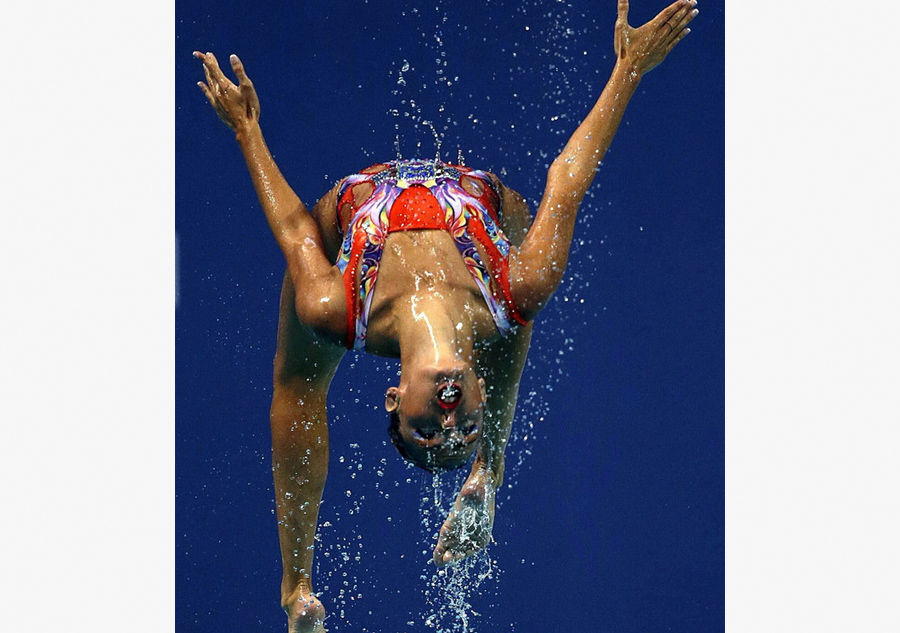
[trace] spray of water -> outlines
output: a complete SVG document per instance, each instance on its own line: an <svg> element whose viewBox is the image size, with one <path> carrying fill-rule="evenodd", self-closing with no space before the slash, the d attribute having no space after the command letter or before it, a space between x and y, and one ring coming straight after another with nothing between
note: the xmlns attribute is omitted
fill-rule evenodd
<svg viewBox="0 0 900 633"><path fill-rule="evenodd" d="M461 124L477 130L484 143L507 157L508 165L498 166L498 174L506 180L507 168L520 179L510 184L528 197L532 210L536 209L548 166L558 149L546 143L546 133L563 143L596 91L593 82L600 67L586 71L580 62L588 53L574 45L587 39L595 27L590 16L576 15L571 2L561 0L551 3L526 0L516 6L514 16L524 23L523 37L541 41L537 56L541 63L519 61L516 50L518 43L509 50L510 73L519 82L506 108L509 122L500 122L479 113L490 94L467 99L464 112L448 107L462 82L454 73L444 34L464 30L465 25L448 24L449 15L443 0L438 1L432 17L411 8L406 18L420 22L406 25L424 41L430 54L423 59L404 54L393 63L391 92L395 103L386 113L394 125L396 158L402 159L415 140L414 158L432 153L440 161L450 131ZM573 265L547 313L565 312L566 319L542 319L534 338L519 395L517 414L508 446L504 485L497 495L497 520L506 521L502 506L516 488L517 477L551 417L547 397L566 377L564 355L574 350L574 339L567 323L588 318L591 299L590 276ZM491 592L498 596L497 579L501 570L489 547L456 564L440 568L423 562L420 578L422 600L416 616L406 623L413 630L427 629L440 633L473 633L489 621ZM317 588L331 609L328 630L356 630L346 612L363 597L364 582L357 578L361 560L371 558L381 544L369 543L364 547L364 537L350 529L351 516L360 512L367 500L353 488L341 493L352 506L319 527L317 563ZM418 537L423 561L430 559L440 528L451 510L468 470L435 476L419 496L421 527ZM595 214L586 209L579 215L579 226L570 259L575 262L595 238L605 245L609 237L591 227ZM354 444L336 463L349 470L352 479L369 475L363 469ZM542 120L526 135L517 124L517 115L527 109L542 111ZM389 365L370 374L383 390L384 377L396 378L397 366ZM492 6L497 0L485 0L485 19L489 21L509 18ZM347 359L358 390L350 389L350 400L359 404L358 372L353 371L359 361ZM413 494L422 474L409 477L405 489L397 492L397 497ZM537 100L527 96L527 83L546 86ZM594 199L599 183L587 195L585 207L598 206ZM466 164L462 147L455 150L457 164ZM433 147L423 146L422 136L433 140ZM592 270L598 262L590 261L586 267ZM503 561L503 551L497 550L497 558Z"/></svg>
<svg viewBox="0 0 900 633"><path fill-rule="evenodd" d="M496 562L491 560L488 547L453 565L437 568L430 565L420 578L424 585L422 592L427 607L420 616L422 624L438 633L474 633L477 622L486 615L474 610L472 600L482 595L485 581L496 577ZM463 470L452 473L434 474L431 486L431 494L422 496L420 502L423 538L432 544L436 541L441 525L453 506L457 491L461 487L467 473Z"/></svg>

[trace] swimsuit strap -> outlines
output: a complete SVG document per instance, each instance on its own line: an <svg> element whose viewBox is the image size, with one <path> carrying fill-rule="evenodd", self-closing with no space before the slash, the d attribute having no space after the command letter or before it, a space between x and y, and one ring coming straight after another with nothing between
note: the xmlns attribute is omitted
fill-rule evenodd
<svg viewBox="0 0 900 633"><path fill-rule="evenodd" d="M351 186L372 180L372 175L359 174L347 178L339 189L339 208L348 202L344 199L348 197L354 213L348 224L336 264L344 279L348 316L346 346L350 349L364 349L368 316L379 266L389 225L389 211L403 190L386 181L378 183L370 196L358 209L353 204Z"/></svg>
<svg viewBox="0 0 900 633"><path fill-rule="evenodd" d="M509 242L499 227L498 216L490 199L489 187L495 198L501 200L494 183L487 172L470 170L464 176L480 180L485 187L481 196L475 197L464 189L459 180L450 181L432 191L442 208L456 210L452 223L448 222L448 230L453 238L462 257L480 290L500 332L504 336L511 331L515 324L527 325L513 302L508 272ZM482 247L490 260L492 275L488 272L473 241L473 237Z"/></svg>

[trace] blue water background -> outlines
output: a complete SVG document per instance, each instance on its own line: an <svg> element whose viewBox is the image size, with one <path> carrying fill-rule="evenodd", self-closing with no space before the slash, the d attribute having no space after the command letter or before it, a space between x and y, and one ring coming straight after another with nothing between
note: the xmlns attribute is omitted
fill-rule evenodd
<svg viewBox="0 0 900 633"><path fill-rule="evenodd" d="M178 2L176 18L176 228L179 244L176 368L177 393L176 502L176 624L178 632L283 631L286 623L279 605L280 564L271 473L268 409L283 259L267 226L236 143L194 84L204 76L192 50L239 54L260 95L262 128L278 164L295 191L310 205L345 174L396 155L396 136L403 156L433 156L437 149L426 119L442 134L442 158L494 171L536 207L548 165L602 90L613 64L614 0L555 2L347 2ZM468 595L472 631L717 632L724 630L724 5L705 1L688 37L641 83L581 212L566 280L537 322L510 459L509 487L502 490L489 560L494 574ZM426 564L439 518L420 521L432 498L431 477L406 467L386 440L383 392L397 380L395 361L347 354L330 393L332 462L322 508L316 584L329 611L329 631L433 632L424 621L434 609L434 568ZM644 23L665 5L643 0L631 6L631 24Z"/></svg>

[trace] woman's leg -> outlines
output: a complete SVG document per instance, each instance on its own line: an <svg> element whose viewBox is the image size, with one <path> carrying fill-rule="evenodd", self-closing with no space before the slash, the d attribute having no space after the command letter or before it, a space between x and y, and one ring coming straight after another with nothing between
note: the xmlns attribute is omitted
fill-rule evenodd
<svg viewBox="0 0 900 633"><path fill-rule="evenodd" d="M274 388L270 416L273 451L272 455L278 525L283 567L281 594L282 605L287 613L290 633L308 633L323 631L324 608L321 602L313 596L312 569L317 518L328 467L328 429L326 407L327 391L344 349L319 341L296 317L293 285L286 274L282 289L277 348L274 367Z"/></svg>

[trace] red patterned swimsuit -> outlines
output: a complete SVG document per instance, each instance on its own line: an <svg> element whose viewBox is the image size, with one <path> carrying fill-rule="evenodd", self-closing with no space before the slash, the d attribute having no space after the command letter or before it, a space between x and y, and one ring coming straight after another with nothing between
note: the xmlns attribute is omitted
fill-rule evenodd
<svg viewBox="0 0 900 633"><path fill-rule="evenodd" d="M445 230L450 234L482 294L499 332L505 336L517 324L525 324L512 299L508 271L509 242L499 227L500 199L494 180L487 172L447 164L437 161L407 160L380 164L344 179L338 190L338 224L343 234L343 245L336 264L343 275L346 289L348 324L346 346L351 349L365 349L367 324L378 270L387 234L397 231L431 229ZM368 199L357 208L354 203L353 187L370 182L374 189ZM473 241L480 243L490 262L491 274L485 267ZM477 185L469 188L482 191L477 197L462 187L462 178L472 179ZM348 205L353 210L342 222L340 211Z"/></svg>

